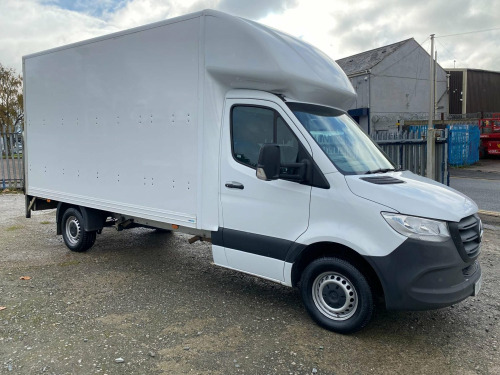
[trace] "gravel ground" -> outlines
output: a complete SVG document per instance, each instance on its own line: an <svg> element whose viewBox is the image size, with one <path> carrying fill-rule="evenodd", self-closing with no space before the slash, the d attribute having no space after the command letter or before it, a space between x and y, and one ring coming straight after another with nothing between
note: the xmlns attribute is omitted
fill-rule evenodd
<svg viewBox="0 0 500 375"><path fill-rule="evenodd" d="M159 233L141 228L118 233L108 227L97 239L96 245L86 254L69 252L55 232L55 211L35 213L31 219L24 219L24 195L0 194L0 306L5 307L0 313L0 373L19 374L345 374L500 374L499 338L500 334L500 227L490 226L486 229L481 259L484 273L483 289L479 295L450 308L426 312L388 312L380 309L371 324L359 333L347 336L331 333L315 325L306 314L297 290L213 266L209 245L205 243L188 244L186 235Z"/></svg>

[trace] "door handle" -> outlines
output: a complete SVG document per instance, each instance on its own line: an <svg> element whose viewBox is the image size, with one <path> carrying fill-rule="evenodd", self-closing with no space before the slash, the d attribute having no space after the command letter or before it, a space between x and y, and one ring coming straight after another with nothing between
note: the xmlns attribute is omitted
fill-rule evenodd
<svg viewBox="0 0 500 375"><path fill-rule="evenodd" d="M238 189L242 190L244 189L244 185L238 182L232 181L230 181L225 183L225 187L233 189Z"/></svg>

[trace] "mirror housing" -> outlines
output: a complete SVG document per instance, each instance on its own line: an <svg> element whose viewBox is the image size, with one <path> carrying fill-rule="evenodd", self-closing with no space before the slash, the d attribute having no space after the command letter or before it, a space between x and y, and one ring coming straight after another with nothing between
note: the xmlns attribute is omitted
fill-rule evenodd
<svg viewBox="0 0 500 375"><path fill-rule="evenodd" d="M269 181L278 179L280 171L281 159L280 149L278 145L274 144L264 144L260 150L258 162L256 170L256 174L257 178L265 181Z"/></svg>

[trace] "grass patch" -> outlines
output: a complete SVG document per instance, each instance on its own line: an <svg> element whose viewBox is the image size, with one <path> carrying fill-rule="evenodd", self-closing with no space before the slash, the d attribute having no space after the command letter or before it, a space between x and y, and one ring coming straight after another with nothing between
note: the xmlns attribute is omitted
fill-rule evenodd
<svg viewBox="0 0 500 375"><path fill-rule="evenodd" d="M0 189L0 194L16 194L23 193L21 189L1 189L1 186Z"/></svg>
<svg viewBox="0 0 500 375"><path fill-rule="evenodd" d="M14 225L9 227L5 230L9 231L13 231L21 229L23 229L23 226L19 225Z"/></svg>
<svg viewBox="0 0 500 375"><path fill-rule="evenodd" d="M4 160L8 158L9 159L13 159L18 160L18 159L22 160L23 156L23 154L21 153L19 154L9 154L8 156L4 154L2 155L2 159L4 159Z"/></svg>
<svg viewBox="0 0 500 375"><path fill-rule="evenodd" d="M41 224L48 225L46 224L51 224L51 222L49 221L42 221Z"/></svg>

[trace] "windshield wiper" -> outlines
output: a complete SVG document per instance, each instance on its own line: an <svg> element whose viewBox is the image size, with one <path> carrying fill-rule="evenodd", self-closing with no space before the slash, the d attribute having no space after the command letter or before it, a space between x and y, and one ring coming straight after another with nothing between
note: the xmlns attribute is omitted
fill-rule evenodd
<svg viewBox="0 0 500 375"><path fill-rule="evenodd" d="M396 171L396 169L392 168L383 169L381 168L382 169L370 170L364 173L365 174L370 174L381 173L385 173L391 171Z"/></svg>

